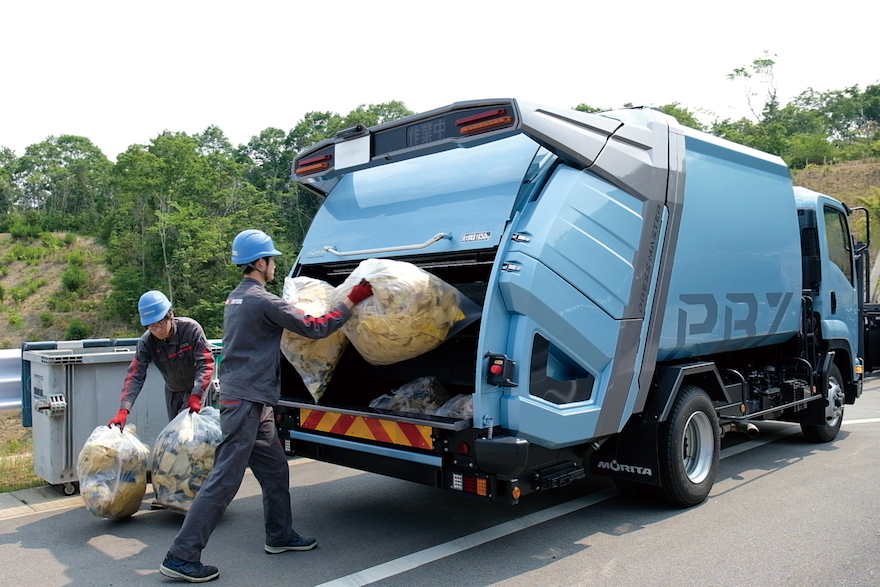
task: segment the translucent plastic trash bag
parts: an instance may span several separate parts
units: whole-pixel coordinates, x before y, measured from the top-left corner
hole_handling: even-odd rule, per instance
[[[439,381],[433,376],[426,376],[407,383],[391,393],[380,396],[370,402],[369,407],[373,408],[421,414],[432,414],[446,403],[449,398],[449,394]]]
[[[349,341],[340,329],[324,339],[311,339],[287,330],[283,330],[280,346],[284,356],[299,374],[312,397],[317,404],[326,390],[335,369]],[[335,307],[331,305],[334,292],[334,287],[323,281],[307,277],[287,278],[284,283],[282,298],[307,315],[314,316],[321,316]]]
[[[94,429],[81,450],[77,463],[77,474],[80,486],[80,493],[87,510],[93,515],[113,520],[127,518],[139,510],[145,493],[147,464],[150,452],[149,447],[137,438],[135,426],[130,425],[121,430],[118,426],[110,427],[103,425]]]
[[[335,291],[333,305],[340,303],[363,278],[372,284],[373,295],[355,306],[352,311],[352,318],[341,327],[345,334],[365,360],[374,365],[386,365],[413,358],[436,348],[456,332],[478,318],[481,313],[480,307],[453,287],[434,275],[410,263],[386,259],[369,259],[362,262]]]
[[[212,407],[205,407],[199,412],[190,412],[187,408],[179,413],[162,431],[157,438],[150,457],[152,475],[151,479],[157,503],[181,511],[188,511],[194,498],[213,468],[216,448],[222,439],[219,415],[219,410]]]

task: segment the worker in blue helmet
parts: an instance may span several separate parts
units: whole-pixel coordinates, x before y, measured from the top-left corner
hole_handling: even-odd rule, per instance
[[[262,487],[266,536],[264,550],[270,554],[313,549],[318,542],[313,538],[301,536],[293,530],[289,490],[289,468],[277,432],[273,411],[280,398],[280,341],[283,329],[314,339],[323,338],[335,332],[350,317],[353,306],[372,295],[371,285],[365,280],[354,287],[342,304],[321,316],[309,316],[266,290],[266,285],[275,278],[275,257],[281,255],[268,235],[259,230],[245,230],[236,236],[232,245],[232,262],[241,268],[245,277],[226,299],[224,312],[223,357],[219,370],[222,441],[216,450],[214,469],[197,494],[160,568],[160,574],[190,582],[205,582],[220,576],[217,567],[201,564],[201,553],[214,529],[239,488],[246,468],[250,467]]]
[[[129,366],[123,382],[119,413],[107,425],[124,427],[135,402],[143,387],[149,365],[154,363],[165,380],[165,398],[169,421],[185,408],[195,411],[200,411],[203,399],[212,384],[215,362],[203,330],[199,323],[189,318],[175,316],[169,299],[160,291],[148,291],[141,296],[138,305],[141,325],[148,327],[138,341],[135,356]]]

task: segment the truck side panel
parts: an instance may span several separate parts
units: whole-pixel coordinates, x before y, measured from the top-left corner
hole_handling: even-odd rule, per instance
[[[663,361],[751,348],[787,340],[798,332],[800,321],[801,265],[791,261],[800,259],[800,242],[796,206],[787,169],[780,163],[718,145],[707,139],[687,135],[686,183],[682,216],[658,358]]]

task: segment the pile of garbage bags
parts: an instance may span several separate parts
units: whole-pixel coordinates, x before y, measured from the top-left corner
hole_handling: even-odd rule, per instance
[[[460,394],[450,398],[449,393],[434,376],[426,376],[407,383],[391,393],[380,396],[372,400],[369,404],[370,408],[429,415],[433,415],[459,419],[465,419],[473,416],[473,407],[472,394]]]
[[[308,315],[319,316],[343,303],[353,287],[365,279],[371,283],[373,295],[353,308],[351,317],[340,329],[343,339],[332,335],[328,341],[314,341],[287,331],[282,336],[281,350],[300,375],[316,403],[320,400],[349,340],[366,361],[374,365],[387,365],[410,359],[435,349],[456,332],[478,318],[481,312],[479,307],[455,288],[432,274],[410,263],[387,259],[368,259],[361,262],[342,284],[335,288],[323,282],[306,277],[286,278],[283,298]]]
[[[157,438],[150,457],[152,475],[151,480],[158,504],[179,511],[188,511],[195,496],[213,468],[215,451],[222,438],[219,414],[219,410],[212,407],[205,407],[199,412],[182,411],[164,428]]]
[[[147,460],[149,456],[149,447],[137,438],[135,426],[131,425],[122,429],[116,426],[110,427],[102,425],[94,429],[80,452],[77,463],[77,474],[80,485],[80,492],[87,510],[93,515],[112,520],[117,520],[129,517],[140,508],[146,489]]]

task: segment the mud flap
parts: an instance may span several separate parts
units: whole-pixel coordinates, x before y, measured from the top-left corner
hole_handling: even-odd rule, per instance
[[[624,479],[635,482],[660,486],[658,443],[658,418],[650,416],[644,417],[636,416],[629,421],[620,434],[603,444],[601,448],[590,456],[592,472],[595,474]]]

